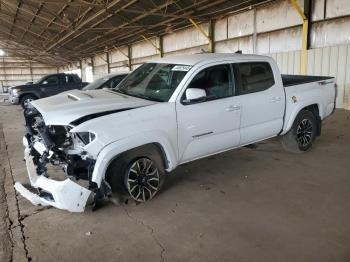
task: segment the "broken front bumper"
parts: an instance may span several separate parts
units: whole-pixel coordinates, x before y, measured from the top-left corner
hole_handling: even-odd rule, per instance
[[[37,167],[34,163],[33,158],[30,154],[31,149],[28,146],[25,136],[23,141],[25,148],[24,153],[29,179],[32,187],[39,189],[40,194],[35,194],[31,192],[18,182],[15,183],[15,187],[17,191],[35,205],[42,205],[46,206],[49,205],[72,212],[83,212],[89,197],[93,193],[89,190],[79,185],[68,178],[63,181],[56,181],[45,176],[37,174]]]

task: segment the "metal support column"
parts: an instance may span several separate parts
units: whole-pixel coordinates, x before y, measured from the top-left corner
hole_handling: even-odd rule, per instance
[[[83,60],[79,60],[80,75],[80,76],[82,80],[83,81],[87,80],[86,79],[85,73],[83,78],[83,74],[82,61]]]
[[[209,23],[209,34],[205,32],[201,26],[196,23],[193,19],[189,19],[189,20],[199,32],[200,32],[207,38],[208,42],[208,52],[213,53],[214,51],[213,31],[213,23],[211,20]]]
[[[91,59],[91,65],[93,78],[92,78],[94,81],[95,71],[94,64],[94,60],[92,56]]]
[[[296,0],[291,0],[291,2],[299,14],[303,21],[302,34],[302,39],[301,60],[301,65],[300,72],[303,76],[304,75],[306,74],[307,64],[307,51],[309,47],[309,20],[311,8],[309,8],[310,6],[310,2],[309,0],[305,0],[304,3],[304,9],[306,12],[303,11],[300,7]]]
[[[255,7],[253,10],[253,54],[257,54],[257,23],[256,19],[257,11]]]
[[[32,63],[33,62],[29,61],[29,66],[30,72],[31,82],[34,82],[33,73]]]
[[[110,56],[108,50],[106,53],[107,70],[107,71],[109,75],[111,71],[110,64]]]
[[[129,71],[132,71],[132,52],[131,47],[132,46],[128,45],[128,56],[127,54],[128,59],[128,63]]]
[[[159,44],[160,56],[163,57],[164,56],[163,41],[163,36],[159,36]]]
[[[214,38],[215,34],[214,35],[215,25],[215,20],[210,20],[209,23],[208,31],[209,35],[208,33],[209,41],[208,48],[209,52],[214,53],[215,51],[215,42]]]

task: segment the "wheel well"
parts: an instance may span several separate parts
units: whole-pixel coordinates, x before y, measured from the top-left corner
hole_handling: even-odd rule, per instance
[[[113,162],[117,161],[122,158],[126,155],[128,154],[132,154],[133,152],[141,150],[146,150],[146,151],[150,150],[154,150],[158,152],[162,159],[164,167],[164,169],[167,169],[169,167],[168,164],[168,160],[166,156],[165,152],[162,146],[158,143],[149,143],[151,144],[147,144],[134,148],[130,149],[115,156],[110,162],[107,168],[107,173],[109,169]]]
[[[19,100],[20,101],[22,101],[23,97],[27,96],[31,96],[36,98],[37,100],[38,98],[35,94],[29,93],[27,93],[25,94],[20,95]]]
[[[163,161],[164,169],[170,168],[169,167],[169,162],[167,158],[166,154],[163,147],[158,143],[152,143],[151,145],[155,146],[157,149]]]
[[[322,122],[319,112],[319,108],[317,104],[312,104],[314,105],[310,105],[302,109],[303,110],[307,110],[311,112],[315,116],[316,120],[317,130],[316,135],[319,136],[320,136],[321,132]]]

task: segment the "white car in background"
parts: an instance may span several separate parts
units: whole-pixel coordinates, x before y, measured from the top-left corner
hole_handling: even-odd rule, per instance
[[[97,79],[86,86],[82,89],[82,90],[86,91],[88,90],[107,89],[116,88],[121,81],[130,73],[127,72],[120,72],[116,73],[113,73],[109,74]]]
[[[281,75],[274,60],[269,57],[253,55],[227,54],[199,54],[165,58],[144,64],[133,72],[115,89],[110,90],[72,91],[32,102],[32,107],[25,111],[27,131],[24,137],[25,157],[29,177],[32,187],[39,189],[39,194],[33,194],[17,182],[15,187],[23,195],[35,204],[49,205],[75,212],[82,212],[89,198],[96,202],[109,196],[112,191],[126,194],[136,201],[142,202],[152,199],[162,187],[166,172],[170,172],[181,164],[277,136],[281,137],[283,146],[288,150],[294,152],[302,152],[310,149],[316,137],[320,135],[322,120],[334,111],[336,92],[334,77],[299,76]],[[66,177],[64,181],[57,181],[51,178],[47,168],[48,164],[63,167]]]

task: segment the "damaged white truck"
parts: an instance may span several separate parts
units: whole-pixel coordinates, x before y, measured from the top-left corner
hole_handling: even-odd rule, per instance
[[[32,106],[24,111],[27,131],[23,139],[25,159],[31,185],[37,192],[30,191],[19,183],[15,184],[16,189],[34,204],[50,205],[73,212],[82,212],[88,203],[96,203],[107,198],[114,192],[127,195],[136,201],[142,202],[152,199],[162,187],[165,174],[184,163],[280,135],[283,147],[291,152],[302,152],[310,149],[316,137],[321,134],[322,120],[335,110],[336,87],[334,78],[328,77],[281,75],[274,60],[268,57],[252,55],[228,54],[200,54],[185,56],[164,58],[154,62],[145,63],[125,78],[117,88],[112,90],[70,91],[51,97],[30,102]],[[60,167],[66,179],[56,180],[50,173],[49,166]]]

